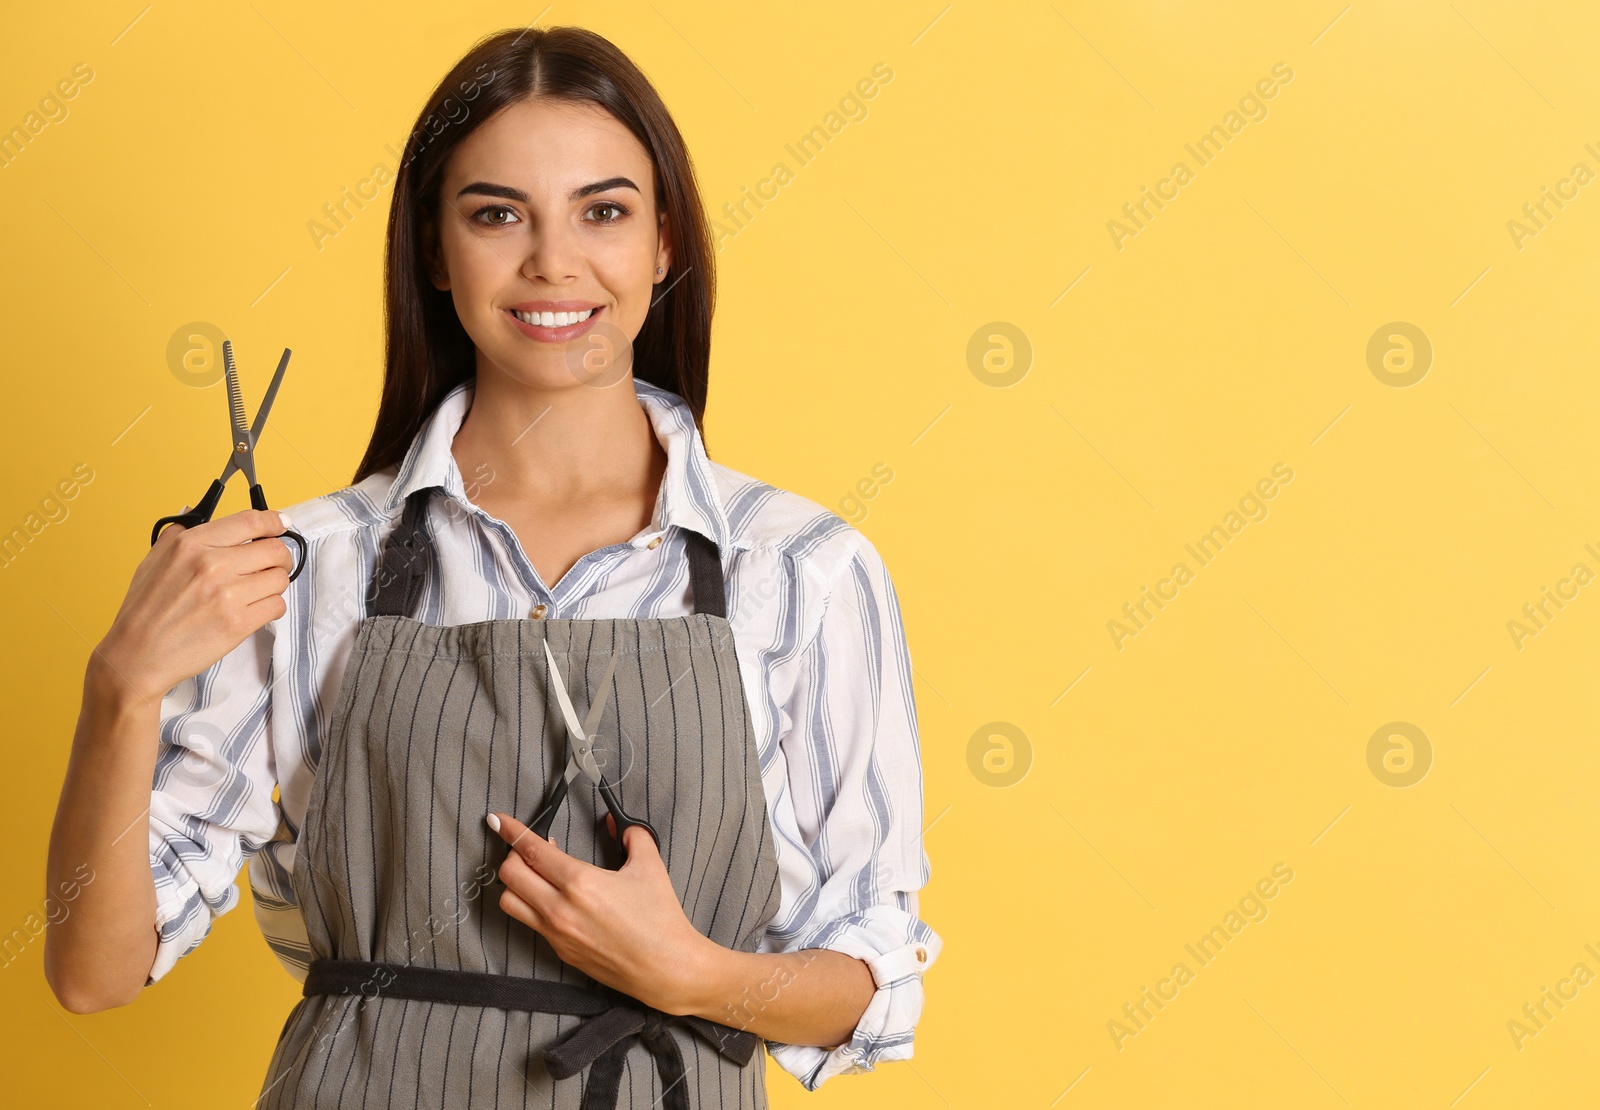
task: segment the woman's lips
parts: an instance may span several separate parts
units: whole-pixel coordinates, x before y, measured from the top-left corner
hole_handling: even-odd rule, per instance
[[[604,306],[600,306],[586,319],[577,323],[560,327],[545,327],[526,323],[510,309],[503,310],[505,314],[522,334],[537,341],[551,343],[566,342],[583,334],[591,328],[604,311]]]

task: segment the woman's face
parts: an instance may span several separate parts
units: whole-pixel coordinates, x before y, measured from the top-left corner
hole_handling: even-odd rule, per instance
[[[652,162],[645,148],[610,114],[591,104],[529,99],[510,104],[475,130],[450,154],[441,190],[437,226],[429,229],[434,251],[429,268],[436,288],[450,291],[459,319],[477,347],[480,373],[487,363],[513,378],[551,388],[574,384],[615,385],[631,367],[631,343],[641,330],[658,283],[670,276],[670,232],[655,205]]]

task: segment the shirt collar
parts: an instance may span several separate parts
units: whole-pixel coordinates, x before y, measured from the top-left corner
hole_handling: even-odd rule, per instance
[[[719,496],[717,480],[688,403],[676,393],[634,377],[635,393],[667,455],[667,468],[649,529],[629,541],[640,549],[672,525],[691,529],[713,540],[720,549],[741,545],[733,540],[726,512]],[[472,404],[476,380],[468,379],[452,389],[437,406],[410,445],[384,503],[385,512],[393,517],[411,492],[436,485],[470,512],[481,512],[467,497],[464,480],[452,452],[452,442]]]

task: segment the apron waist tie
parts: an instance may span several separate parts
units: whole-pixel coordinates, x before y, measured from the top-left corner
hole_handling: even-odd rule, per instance
[[[568,1078],[593,1065],[583,1099],[583,1110],[612,1110],[616,1106],[625,1057],[634,1043],[641,1043],[655,1059],[663,1088],[662,1110],[690,1110],[681,1050],[665,1026],[676,1022],[686,1025],[730,1061],[743,1068],[753,1059],[760,1040],[755,1034],[692,1015],[672,1015],[648,1006],[629,995],[602,985],[590,987],[538,978],[324,957],[311,961],[302,995],[359,993],[369,998],[381,996],[514,1010],[582,1016],[588,1018],[560,1042],[538,1051],[552,1078]]]

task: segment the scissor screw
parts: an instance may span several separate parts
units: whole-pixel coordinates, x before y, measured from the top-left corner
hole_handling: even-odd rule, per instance
[[[236,444],[235,451],[236,453],[243,454],[248,451],[248,444],[241,442]]]

